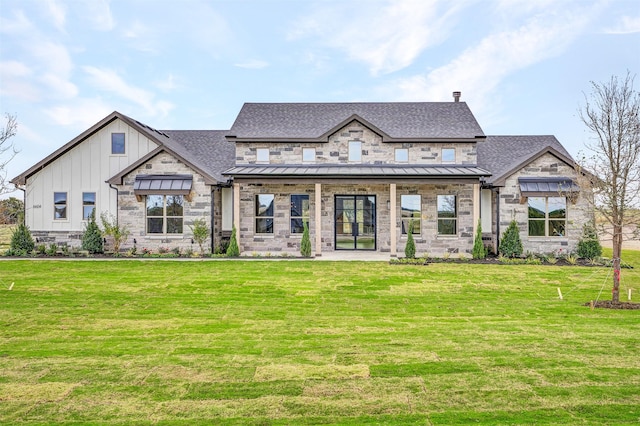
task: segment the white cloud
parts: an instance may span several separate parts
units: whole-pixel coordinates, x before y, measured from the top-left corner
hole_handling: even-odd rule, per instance
[[[79,98],[70,103],[49,108],[44,111],[57,125],[66,126],[70,126],[79,129],[84,129],[88,128],[112,112],[101,99],[85,99]]]
[[[612,34],[623,34],[640,33],[640,16],[637,17],[623,16],[616,26],[605,30],[605,33]]]
[[[36,86],[29,80],[34,74],[33,70],[23,63],[18,61],[7,61],[5,62],[0,62],[0,81],[3,81],[0,85],[0,95],[28,102],[32,102],[37,101],[40,97],[40,92]]]
[[[248,61],[234,64],[234,66],[241,68],[252,69],[261,69],[265,68],[269,66],[268,62],[261,60],[253,59]]]
[[[146,114],[153,116],[159,115],[166,116],[173,109],[173,105],[169,102],[156,100],[152,93],[145,90],[128,84],[113,70],[105,69],[90,66],[86,66],[82,68],[89,76],[92,83],[99,88],[105,91],[110,92],[143,108]]]
[[[62,77],[59,75],[51,73],[46,73],[41,77],[41,81],[48,87],[47,96],[56,99],[68,99],[76,97],[78,94],[78,90],[77,86],[67,79]]]
[[[122,35],[133,48],[142,52],[151,53],[156,53],[158,50],[157,34],[155,30],[136,19],[130,24],[125,26]]]
[[[65,31],[66,11],[64,7],[55,0],[45,0],[46,5],[49,13],[51,17],[53,25],[60,31],[63,32]]]
[[[112,14],[110,6],[110,0],[93,0],[82,2],[84,8],[83,13],[83,18],[90,22],[93,28],[99,31],[111,31],[115,26],[115,21]]]
[[[158,80],[154,82],[154,85],[161,90],[167,92],[172,91],[176,89],[182,85],[174,75],[170,73],[166,78],[162,80]]]
[[[390,0],[383,2],[361,2],[327,8],[325,3],[311,16],[304,18],[290,31],[288,38],[292,40],[315,35],[321,39],[321,43],[333,48],[344,51],[350,59],[365,63],[373,75],[389,73],[402,69],[412,64],[422,51],[443,41],[449,36],[451,22],[462,6],[438,0]]]
[[[565,15],[555,13],[547,15],[537,15],[517,29],[506,30],[488,35],[477,44],[465,50],[451,62],[425,74],[397,80],[392,86],[381,90],[395,94],[396,98],[402,100],[430,100],[447,101],[452,100],[451,92],[460,89],[463,93],[463,100],[473,102],[475,111],[479,114],[484,113],[487,105],[496,104],[495,99],[490,99],[503,80],[512,73],[562,53],[566,48],[586,26],[589,21],[589,13],[574,11]]]

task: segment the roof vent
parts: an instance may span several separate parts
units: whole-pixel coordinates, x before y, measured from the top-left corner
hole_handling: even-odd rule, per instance
[[[461,96],[461,92],[459,91],[454,91],[453,94],[454,102],[459,102]]]

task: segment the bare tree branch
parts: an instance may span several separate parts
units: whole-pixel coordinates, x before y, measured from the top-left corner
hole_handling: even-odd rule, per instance
[[[13,188],[9,188],[9,183],[7,179],[7,166],[11,160],[15,157],[18,152],[14,145],[13,141],[9,140],[17,134],[17,123],[16,116],[8,114],[5,114],[6,119],[6,123],[0,130],[0,194],[11,192]]]

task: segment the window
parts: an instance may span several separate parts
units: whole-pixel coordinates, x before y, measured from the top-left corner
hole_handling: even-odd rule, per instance
[[[183,209],[184,199],[182,195],[147,195],[146,200],[147,228],[147,234],[183,234]]]
[[[269,149],[267,148],[257,148],[256,151],[256,162],[261,163],[269,163]]]
[[[402,234],[408,234],[409,227],[411,222],[413,223],[413,234],[416,235],[421,233],[421,195],[401,195],[401,207],[402,229]]]
[[[350,141],[348,147],[348,161],[354,162],[358,162],[362,160],[362,149],[361,142],[359,141]]]
[[[442,151],[442,160],[441,158],[442,163],[455,163],[455,149],[453,148],[443,148]]]
[[[396,148],[395,151],[395,161],[398,162],[404,163],[408,162],[408,149],[406,148]]]
[[[304,232],[304,223],[309,221],[309,195],[291,195],[290,219],[291,233],[294,234],[300,234]]]
[[[112,154],[118,154],[120,155],[125,154],[125,133],[111,133],[111,150]]]
[[[255,198],[255,233],[260,234],[273,234],[274,230],[273,228],[274,216],[274,194],[258,194]]]
[[[566,197],[529,197],[528,200],[528,236],[557,237],[562,237],[566,235]]]
[[[54,220],[62,220],[67,219],[67,192],[54,192]]]
[[[455,235],[457,232],[457,216],[456,195],[437,195],[437,226],[439,235]]]
[[[82,216],[83,220],[89,220],[92,214],[95,210],[96,202],[96,192],[83,192],[82,195],[83,204],[82,209],[83,209]]]
[[[315,148],[303,148],[302,159],[303,163],[311,163],[315,162],[316,151]]]

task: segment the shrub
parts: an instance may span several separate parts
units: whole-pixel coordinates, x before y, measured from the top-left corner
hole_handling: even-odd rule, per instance
[[[104,249],[103,241],[103,237],[101,232],[96,222],[95,217],[95,209],[90,216],[89,221],[86,226],[85,230],[82,236],[82,243],[81,245],[82,249],[87,251],[90,253],[103,253]]]
[[[209,235],[209,228],[204,218],[199,218],[194,221],[192,226],[190,226],[193,236],[194,241],[199,245],[201,255],[204,255],[204,250],[203,246],[207,239]]]
[[[114,251],[116,255],[119,253],[120,247],[123,242],[129,237],[130,231],[124,226],[120,226],[115,218],[105,212],[101,213],[101,220],[104,230],[104,234],[113,238],[114,244]]]
[[[595,228],[592,223],[587,223],[583,225],[582,235],[577,246],[577,255],[581,258],[592,260],[598,258],[602,255],[602,248]]]
[[[308,224],[305,220],[303,223],[303,233],[300,248],[300,252],[303,257],[311,257],[311,245],[309,233]]]
[[[486,250],[483,244],[482,239],[482,231],[481,222],[479,219],[473,247],[472,254],[473,259],[484,259],[486,256]]]
[[[35,249],[35,243],[29,229],[25,224],[21,224],[13,231],[10,244],[10,252],[15,255],[19,254],[21,255],[25,255]]]
[[[232,229],[232,231],[231,238],[226,253],[228,257],[238,257],[240,254],[239,248],[238,246],[236,234],[236,230],[235,225]]]
[[[515,257],[519,257],[522,255],[523,249],[522,243],[520,237],[519,228],[515,220],[512,220],[509,226],[503,235],[502,239],[501,239],[499,251],[503,256],[511,258]]]
[[[410,220],[408,225],[407,242],[405,246],[405,257],[410,259],[414,259],[415,257],[416,250],[415,243],[413,236],[413,231],[414,225],[413,220]]]

